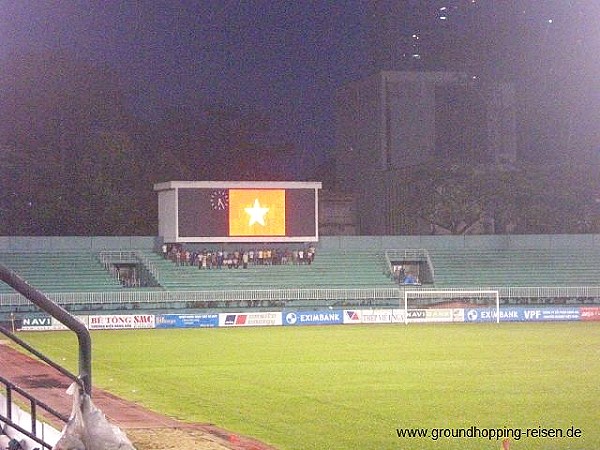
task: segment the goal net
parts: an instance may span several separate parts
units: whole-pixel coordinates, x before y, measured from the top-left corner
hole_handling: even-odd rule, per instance
[[[412,290],[406,289],[404,293],[403,303],[399,306],[404,309],[404,315],[405,323],[414,322],[444,322],[448,321],[483,322],[500,322],[500,308],[499,291],[495,290]]]

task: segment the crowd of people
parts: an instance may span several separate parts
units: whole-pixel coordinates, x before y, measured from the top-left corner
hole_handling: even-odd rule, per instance
[[[179,266],[194,266],[200,269],[221,269],[226,268],[231,269],[246,268],[257,265],[285,265],[289,264],[302,265],[310,265],[314,261],[316,250],[314,245],[290,249],[269,248],[243,249],[232,251],[220,249],[210,249],[194,250],[187,249],[180,245],[165,245],[161,246],[164,258],[172,261]]]

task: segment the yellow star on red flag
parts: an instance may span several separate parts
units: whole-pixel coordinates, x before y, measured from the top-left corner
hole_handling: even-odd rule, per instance
[[[246,213],[250,216],[248,225],[251,226],[256,223],[261,224],[259,225],[265,226],[265,216],[269,211],[270,208],[261,207],[258,199],[255,199],[252,207],[248,209],[248,207],[244,209]]]

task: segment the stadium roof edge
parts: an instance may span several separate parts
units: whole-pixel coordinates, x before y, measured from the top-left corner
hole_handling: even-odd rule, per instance
[[[154,184],[154,191],[161,191],[179,188],[212,188],[219,189],[226,188],[267,189],[271,188],[284,189],[322,189],[322,182],[302,182],[286,181],[282,182],[278,181],[170,181]]]

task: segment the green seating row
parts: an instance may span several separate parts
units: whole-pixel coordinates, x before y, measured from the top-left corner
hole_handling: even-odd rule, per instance
[[[50,293],[67,292],[110,292],[122,289],[121,285],[103,266],[93,252],[83,251],[79,252],[44,252],[0,253],[0,262],[17,273],[30,284],[44,292]],[[0,293],[10,293],[15,292],[6,284],[0,283]]]
[[[171,290],[238,290],[259,289],[362,288],[394,287],[394,283],[385,274],[383,267],[383,257],[372,252],[361,252],[347,253],[342,252],[317,255],[312,265],[296,265],[292,264],[267,266],[251,265],[246,269],[241,268],[203,269],[191,266],[179,266],[157,254],[143,254],[158,271],[159,283],[165,288]]]
[[[535,287],[540,286],[583,286],[598,285],[600,280],[600,255],[594,252],[567,249],[541,250],[481,250],[470,249],[464,250],[431,251],[430,256],[434,265],[436,287],[497,286]]]

